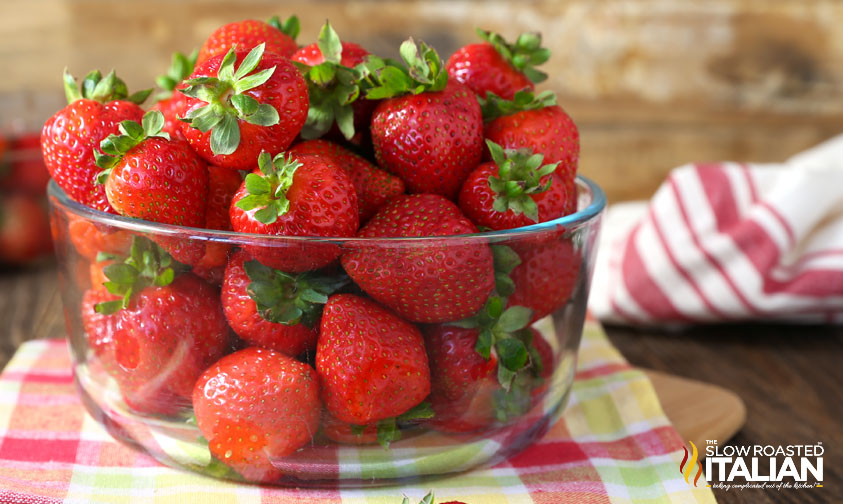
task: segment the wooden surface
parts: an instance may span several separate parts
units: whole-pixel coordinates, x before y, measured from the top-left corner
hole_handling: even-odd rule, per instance
[[[681,332],[661,332],[608,326],[606,330],[610,338],[632,364],[712,384],[732,390],[747,403],[747,422],[731,442],[739,446],[757,444],[811,444],[821,441],[826,449],[824,459],[824,489],[773,492],[763,491],[714,491],[720,503],[822,503],[843,502],[843,432],[839,419],[843,417],[843,371],[843,327],[750,324],[700,327]],[[24,271],[0,270],[0,367],[4,366],[19,344],[28,339],[64,336],[64,323],[53,268],[45,267]],[[703,402],[698,410],[700,415],[710,414],[710,409],[719,405]],[[668,417],[679,419],[678,410],[668,407]],[[665,377],[656,374],[656,385]]]
[[[341,36],[384,56],[395,56],[401,40],[411,35],[433,44],[444,58],[464,44],[476,41],[473,26],[497,30],[510,38],[525,30],[540,30],[553,54],[545,67],[551,77],[542,87],[558,92],[562,105],[576,121],[582,133],[581,173],[597,180],[613,201],[650,196],[670,168],[695,160],[778,161],[843,131],[843,4],[838,0],[628,0],[434,1],[379,1],[293,0],[282,3],[259,0],[228,2],[217,0],[148,0],[117,7],[109,0],[5,0],[0,3],[0,58],[9,70],[0,81],[0,129],[15,124],[36,129],[63,103],[60,75],[65,66],[79,77],[94,68],[117,70],[133,89],[152,86],[154,77],[166,70],[173,50],[191,51],[216,27],[231,21],[297,13],[302,19],[301,43],[313,42],[321,24],[329,17]]]
[[[691,441],[701,450],[705,448],[707,440],[716,440],[721,446],[735,435],[744,425],[746,418],[746,407],[742,399],[733,392],[725,388],[658,371],[643,369],[650,379],[658,397],[664,412],[685,442]]]

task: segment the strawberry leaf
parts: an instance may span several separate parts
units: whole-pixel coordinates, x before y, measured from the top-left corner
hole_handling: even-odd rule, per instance
[[[545,63],[550,58],[550,50],[541,47],[541,34],[532,32],[523,33],[519,36],[514,44],[508,42],[499,34],[494,32],[476,29],[478,35],[494,47],[496,51],[516,69],[522,73],[533,83],[538,83],[547,79],[547,74],[536,69],[535,66]]]
[[[280,20],[279,16],[274,16],[268,20],[268,24],[274,27],[289,36],[294,40],[296,39],[300,31],[300,22],[297,16],[294,15],[282,21]]]
[[[498,167],[498,176],[492,175],[488,178],[488,185],[495,195],[492,207],[496,212],[504,212],[511,211],[516,215],[523,214],[534,222],[539,222],[538,208],[532,196],[546,191],[551,187],[552,179],[550,175],[558,167],[558,162],[542,166],[543,154],[534,154],[530,149],[505,150],[490,140],[486,140],[487,145]]]
[[[542,92],[537,95],[532,91],[528,90],[521,90],[516,92],[512,100],[507,100],[498,96],[491,92],[487,92],[486,97],[482,98],[478,97],[484,122],[489,122],[499,117],[515,114],[515,113],[528,110],[535,110],[556,105],[557,101],[556,95],[551,91],[547,90]]]
[[[532,309],[517,305],[508,308],[502,313],[494,326],[495,330],[510,333],[520,330],[528,325],[532,316]]]
[[[362,65],[368,85],[365,96],[370,99],[377,99],[388,98],[405,94],[417,94],[428,91],[433,92],[443,90],[447,84],[448,76],[445,66],[434,49],[423,42],[416,44],[411,37],[402,43],[399,50],[404,64],[371,56]]]
[[[63,75],[63,81],[66,98],[69,104],[83,98],[105,103],[117,100],[127,100],[140,105],[151,93],[151,89],[142,91],[129,95],[126,84],[116,76],[113,70],[104,78],[98,70],[88,72],[78,88],[74,77],[65,69]]]
[[[236,151],[241,141],[239,120],[266,127],[280,123],[280,116],[277,110],[269,104],[260,103],[254,96],[243,95],[244,92],[260,87],[272,77],[277,67],[273,67],[252,73],[260,63],[265,49],[265,42],[256,46],[244,57],[239,66],[235,68],[236,54],[233,47],[223,58],[216,77],[200,77],[186,81],[187,87],[179,90],[186,95],[207,102],[207,106],[193,108],[182,120],[203,132],[211,131],[210,146],[214,155],[230,155]]]
[[[255,260],[245,261],[243,267],[250,280],[246,290],[252,300],[256,303],[257,311],[262,318],[271,322],[287,325],[302,323],[309,327],[314,327],[320,320],[323,306],[328,300],[328,296],[345,286],[349,280],[344,276],[324,276],[311,272],[292,274],[273,269],[263,265]]]
[[[101,154],[94,148],[94,156],[97,166],[103,169],[96,179],[96,184],[102,184],[106,182],[112,168],[123,159],[123,156],[136,146],[148,139],[154,137],[159,137],[169,140],[169,134],[161,131],[164,123],[163,114],[159,111],[153,110],[147,112],[142,119],[142,125],[130,120],[122,121],[118,127],[120,135],[112,134],[101,141],[100,146]]]
[[[198,53],[195,49],[191,54],[187,56],[180,52],[175,52],[172,57],[171,65],[166,74],[160,76],[156,78],[157,85],[164,90],[156,95],[156,101],[161,101],[171,97],[177,86],[193,72]]]

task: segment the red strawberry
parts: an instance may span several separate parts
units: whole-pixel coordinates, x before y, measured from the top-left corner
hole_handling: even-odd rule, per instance
[[[229,211],[233,197],[241,185],[243,178],[239,172],[224,168],[208,165],[208,189],[204,225],[205,229],[232,231],[229,215]],[[225,243],[208,241],[205,245],[205,252],[201,259],[193,265],[193,272],[203,278],[216,284],[221,281],[231,246]]]
[[[211,164],[236,169],[252,170],[260,152],[280,152],[287,148],[297,136],[305,122],[308,112],[308,99],[306,82],[296,67],[286,58],[264,51],[264,44],[255,47],[248,53],[231,50],[224,55],[215,56],[198,66],[186,83],[189,87],[179,90],[186,95],[182,127],[183,133],[195,151]]]
[[[117,375],[117,365],[114,355],[113,335],[117,328],[119,315],[98,313],[95,308],[96,304],[119,300],[119,296],[110,293],[100,285],[95,284],[92,289],[87,290],[83,295],[81,303],[81,316],[82,326],[86,336],[88,344],[94,354],[100,361],[106,371],[113,375]]]
[[[515,289],[509,297],[509,304],[525,306],[533,310],[533,321],[540,319],[559,309],[567,303],[578,283],[581,266],[580,252],[576,249],[570,239],[564,239],[560,237],[552,237],[544,239],[531,241],[523,244],[513,244],[512,248],[520,258],[520,262],[509,274]]]
[[[143,116],[142,125],[132,121],[124,121],[120,126],[121,135],[112,135],[103,141],[102,148],[106,154],[97,156],[97,163],[103,170],[97,181],[104,183],[109,201],[114,209],[122,215],[167,224],[200,227],[204,224],[208,178],[206,164],[194,154],[186,142],[176,139],[169,140],[166,134],[161,132],[164,122],[163,115],[157,111],[152,111]]]
[[[230,211],[231,223],[234,231],[279,236],[344,237],[353,236],[358,227],[357,197],[352,182],[346,173],[327,158],[314,155],[286,156],[282,153],[273,158],[267,153],[262,153],[258,159],[259,168],[248,175],[233,199]],[[328,244],[308,244],[302,241],[284,242],[279,240],[274,244],[244,245],[250,255],[264,265],[287,272],[298,272],[322,268],[335,260],[340,254],[339,246]]]
[[[482,116],[475,95],[465,86],[455,81],[450,81],[435,51],[422,43],[419,48],[410,40],[401,45],[401,55],[410,68],[409,73],[402,79],[384,78],[396,73],[398,68],[387,66],[377,68],[377,59],[372,60],[373,75],[382,81],[380,86],[368,90],[367,97],[372,99],[387,98],[378,105],[372,117],[371,133],[376,157],[379,165],[402,178],[410,193],[436,193],[454,200],[463,181],[481,160],[483,147]],[[404,94],[411,91],[418,94]]]
[[[193,72],[198,52],[194,51],[191,55],[187,56],[179,52],[175,52],[172,57],[172,64],[166,75],[159,76],[156,81],[164,91],[156,96],[157,101],[149,110],[160,110],[166,119],[162,130],[169,134],[171,138],[178,138],[185,140],[179,116],[184,109],[186,96],[179,92],[175,92],[176,88]]]
[[[214,56],[223,54],[236,47],[240,50],[249,49],[262,43],[266,43],[267,51],[287,59],[299,48],[295,40],[299,32],[299,20],[295,15],[282,22],[276,15],[268,23],[256,20],[247,20],[226,24],[214,31],[204,43],[198,55],[197,64],[202,63]]]
[[[0,189],[31,194],[39,197],[44,194],[50,175],[46,168],[41,151],[40,134],[29,133],[8,139],[8,144],[5,139],[0,139]]]
[[[322,432],[328,439],[337,443],[357,445],[373,444],[378,442],[378,431],[376,423],[364,426],[356,426],[339,420],[327,413],[324,417],[322,425]]]
[[[335,137],[339,132],[348,140],[362,142],[362,133],[366,130],[376,102],[365,99],[358,99],[361,91],[360,84],[364,77],[364,72],[354,67],[363,62],[370,53],[355,43],[343,42],[327,21],[320,32],[318,42],[304,47],[291,56],[291,60],[298,63],[308,84],[310,103],[308,118],[301,134],[304,139],[313,139],[332,131]]]
[[[477,29],[477,33],[486,42],[467,45],[461,48],[450,57],[447,63],[447,70],[450,78],[467,85],[480,97],[485,97],[490,92],[511,101],[517,91],[524,89],[532,90],[535,83],[541,82],[548,78],[546,74],[535,69],[534,66],[546,62],[550,55],[549,50],[541,47],[541,35],[536,33],[524,33],[519,36],[515,44],[510,44],[497,33]]]
[[[483,305],[494,286],[493,256],[487,244],[476,240],[454,238],[443,244],[429,243],[425,240],[391,245],[387,242],[375,245],[349,244],[342,258],[342,265],[355,282],[371,297],[395,311],[403,317],[415,322],[439,322],[456,320],[473,315]],[[463,215],[455,204],[441,196],[432,194],[398,195],[381,208],[378,212],[360,231],[357,236],[367,238],[414,237],[438,237],[478,232],[476,227]]]
[[[426,347],[429,355],[432,376],[431,401],[435,414],[430,423],[439,430],[450,432],[468,432],[483,429],[497,420],[508,421],[527,411],[529,395],[515,378],[530,368],[530,348],[516,334],[530,322],[530,310],[520,306],[512,306],[504,310],[504,299],[492,296],[484,308],[475,316],[453,325],[436,325],[428,327],[425,334]]]
[[[52,250],[51,233],[47,212],[43,197],[35,197],[25,194],[0,194],[0,263],[27,264],[51,254]]]
[[[130,257],[123,263],[110,265],[103,270],[110,281],[106,286],[111,293],[123,298],[96,305],[97,312],[119,317],[115,330],[112,335],[115,359],[118,366],[116,378],[127,404],[137,411],[145,413],[174,414],[189,406],[193,386],[203,370],[222,356],[229,347],[229,330],[220,305],[218,290],[191,274],[175,275],[168,255],[146,239],[136,238]]]
[[[326,157],[332,160],[348,174],[354,186],[358,202],[359,219],[361,223],[368,221],[380,207],[393,197],[404,193],[404,184],[402,180],[375,166],[364,158],[337,144],[324,140],[318,139],[302,142],[293,146],[288,152],[294,155],[306,154],[319,155]]]
[[[516,94],[514,101],[508,102],[492,96],[485,101],[483,109],[484,119],[489,121],[485,128],[486,138],[506,149],[514,149],[529,148],[535,153],[544,155],[544,163],[559,163],[556,172],[563,180],[567,195],[576,195],[575,179],[580,151],[579,134],[574,122],[556,102],[555,96],[550,91],[534,97],[530,92],[521,92]],[[569,198],[569,206],[565,214],[574,212],[576,208],[576,196]]]
[[[51,176],[72,200],[95,209],[114,213],[107,199],[104,188],[95,184],[100,169],[96,164],[94,154],[99,150],[101,141],[111,134],[117,133],[120,122],[124,120],[140,121],[144,111],[138,106],[149,94],[150,90],[127,97],[125,84],[112,73],[103,78],[98,71],[93,71],[83,80],[81,93],[77,88],[73,77],[65,72],[65,90],[69,104],[46,121],[42,131],[41,142],[44,161]]]
[[[554,172],[557,164],[542,165],[543,156],[525,149],[520,151],[510,150],[505,151],[495,143],[487,141],[494,161],[481,164],[471,173],[461,189],[459,197],[460,209],[478,226],[496,230],[509,229],[547,221],[563,216],[569,206],[565,185],[561,178]]]
[[[322,305],[329,300],[327,296],[346,283],[341,279],[308,273],[292,275],[266,267],[251,259],[245,251],[239,251],[232,256],[225,271],[222,289],[222,303],[225,314],[232,328],[241,339],[252,345],[260,346],[293,356],[316,349]]]
[[[322,399],[328,411],[340,421],[357,425],[364,425],[398,416],[420,404],[430,391],[430,374],[422,336],[419,329],[369,299],[349,294],[331,296],[324,309],[316,357],[316,369],[322,383]]]
[[[128,254],[132,243],[132,233],[122,230],[98,229],[97,225],[89,220],[68,214],[68,232],[70,240],[80,255],[91,261],[95,261],[99,252],[124,256]]]
[[[211,453],[250,481],[267,482],[278,480],[283,474],[273,466],[273,461],[291,454],[311,441],[318,428],[320,410],[318,377],[310,366],[284,354],[261,348],[252,347],[241,350],[224,357],[204,372],[197,382],[192,394],[194,411],[199,429],[208,442]]]

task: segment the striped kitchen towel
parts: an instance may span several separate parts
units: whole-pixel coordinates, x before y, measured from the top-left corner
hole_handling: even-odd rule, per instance
[[[673,170],[649,203],[627,203],[611,206],[604,221],[589,306],[599,319],[610,322],[645,325],[769,319],[818,323],[843,323],[843,135],[800,154],[781,164],[708,163],[687,165]]]
[[[208,504],[227,503],[254,504],[272,503],[343,504],[400,504],[403,493],[417,501],[431,489],[439,502],[457,500],[472,504],[549,504],[714,503],[713,495],[704,480],[686,482],[679,468],[684,454],[683,442],[664,414],[650,382],[644,373],[629,366],[608,340],[597,322],[591,321],[586,324],[569,405],[559,420],[542,439],[521,453],[498,465],[411,485],[360,490],[340,489],[309,490],[261,487],[213,479],[161,465],[143,453],[113,440],[84,410],[75,392],[66,342],[46,339],[23,344],[0,377],[0,503],[45,503]],[[353,467],[356,462],[341,455],[338,460]]]

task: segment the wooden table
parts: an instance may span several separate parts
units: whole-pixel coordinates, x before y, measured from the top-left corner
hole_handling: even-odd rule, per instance
[[[735,391],[746,402],[748,413],[746,427],[731,441],[737,445],[768,444],[813,444],[821,441],[825,447],[824,466],[824,489],[776,491],[716,491],[717,500],[724,503],[820,503],[843,502],[843,374],[843,327],[747,324],[697,327],[681,332],[663,332],[610,326],[606,328],[611,339],[632,364],[717,384]],[[0,270],[0,367],[4,366],[21,342],[33,338],[64,337],[64,324],[54,270],[50,265],[24,271]]]

